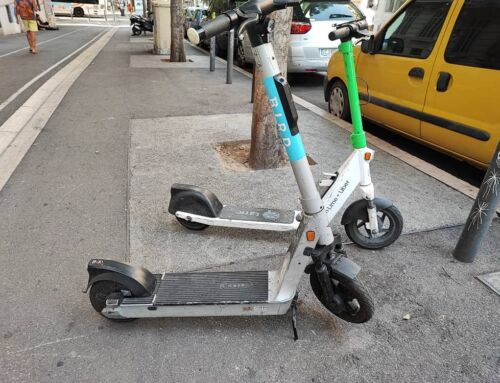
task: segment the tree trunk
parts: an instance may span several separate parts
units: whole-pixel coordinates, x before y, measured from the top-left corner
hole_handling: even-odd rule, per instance
[[[170,60],[172,62],[186,62],[186,58],[184,46],[184,19],[183,0],[171,0],[171,37]]]
[[[250,155],[249,156],[249,165],[254,169],[267,169],[277,167],[286,160],[285,150],[279,133],[276,128],[275,119],[267,96],[262,82],[263,78],[261,70],[255,70],[255,84],[253,96],[254,101],[253,106]],[[292,7],[281,11],[274,12],[271,16],[275,21],[272,43],[278,64],[284,77],[286,77],[287,67],[287,63],[288,47],[292,15]]]

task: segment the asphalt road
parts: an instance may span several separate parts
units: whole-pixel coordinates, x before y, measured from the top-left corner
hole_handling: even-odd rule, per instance
[[[1,37],[0,52],[0,77],[1,81],[0,92],[0,125],[14,112],[19,108],[34,91],[57,71],[62,65],[66,65],[75,55],[59,65],[48,71],[47,70],[98,35],[106,28],[98,27],[61,26],[59,30],[53,31],[38,31],[37,38],[39,52],[36,56],[29,53],[25,34],[18,34]],[[46,72],[23,91],[19,89],[44,72]],[[7,105],[3,105],[13,94],[15,98]]]

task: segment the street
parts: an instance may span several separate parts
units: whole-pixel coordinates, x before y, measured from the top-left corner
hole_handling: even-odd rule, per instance
[[[0,89],[0,123],[2,123],[25,102],[28,97],[62,65],[67,63],[64,59],[69,60],[75,52],[99,34],[105,28],[93,27],[62,26],[58,31],[40,31],[38,38],[41,54],[33,57],[25,55],[28,51],[25,35],[19,34],[2,38],[2,43],[0,47],[0,73],[2,73],[2,85]]]
[[[110,322],[95,312],[82,290],[87,282],[86,264],[94,257],[140,264],[156,272],[260,270],[279,265],[291,239],[289,234],[212,227],[196,233],[185,230],[167,210],[170,186],[175,182],[202,184],[230,203],[297,209],[299,194],[289,167],[262,171],[232,171],[224,167],[212,149],[217,142],[249,139],[251,79],[235,71],[232,85],[225,85],[226,72],[222,64],[210,74],[206,55],[186,44],[187,54],[193,61],[177,66],[151,54],[151,36],[131,37],[129,27],[62,25],[59,31],[39,32],[40,54],[29,55],[24,35],[0,37],[0,126],[29,101],[31,96],[65,66],[94,49],[89,66],[77,65],[81,71],[43,126],[36,126],[38,136],[0,192],[0,270],[1,292],[0,329],[0,382],[156,382],[498,382],[500,378],[498,296],[475,279],[477,275],[499,270],[500,221],[495,220],[475,264],[459,264],[450,255],[474,200],[379,149],[372,172],[379,192],[394,200],[406,219],[402,237],[390,247],[374,252],[348,244],[349,257],[362,267],[362,278],[373,294],[376,305],[375,319],[361,326],[342,321],[325,310],[310,289],[308,275],[301,278],[298,314],[299,341],[294,342],[289,313],[281,316],[247,317],[141,319],[126,323]],[[301,106],[299,124],[317,166],[312,166],[315,178],[339,165],[351,151],[347,132],[314,112]],[[370,125],[367,130],[477,185],[481,182],[481,172]],[[292,77],[292,92],[322,109],[326,109],[320,74]],[[343,230],[336,216],[335,228]]]

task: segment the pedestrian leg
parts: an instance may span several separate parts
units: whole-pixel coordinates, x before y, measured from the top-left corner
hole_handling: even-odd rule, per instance
[[[27,39],[29,46],[31,52],[33,48],[31,33],[32,35],[32,32],[28,30],[26,33]]]
[[[33,31],[31,32],[32,36],[32,45],[33,45],[32,49],[35,53],[37,52],[36,41],[36,32]]]

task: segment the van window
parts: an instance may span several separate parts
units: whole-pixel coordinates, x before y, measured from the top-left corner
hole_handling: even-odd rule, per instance
[[[500,70],[500,2],[497,0],[468,0],[464,4],[457,19],[445,52],[445,60],[450,63],[476,67]]]
[[[430,55],[441,30],[451,4],[451,0],[415,0],[387,27],[381,40],[380,47],[377,53],[382,53],[394,55],[424,59]]]

